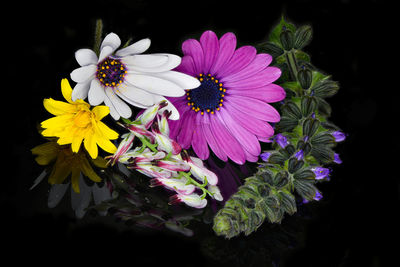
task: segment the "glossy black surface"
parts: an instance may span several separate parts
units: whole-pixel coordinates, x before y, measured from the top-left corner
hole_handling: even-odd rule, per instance
[[[398,241],[388,246],[397,233],[398,222],[394,217],[399,208],[398,155],[398,135],[394,129],[398,121],[398,105],[394,96],[398,88],[397,76],[388,75],[398,43],[390,39],[399,32],[388,12],[395,7],[380,1],[297,1],[293,2],[269,1],[241,1],[237,2],[187,1],[179,4],[168,1],[119,1],[94,1],[89,4],[83,1],[54,2],[46,4],[13,2],[7,9],[12,15],[2,21],[3,65],[2,80],[3,128],[3,171],[0,194],[2,230],[1,241],[4,245],[1,254],[16,261],[25,260],[37,263],[97,264],[107,262],[137,266],[147,266],[151,264],[186,266],[389,266],[392,250],[398,250]],[[281,225],[266,225],[248,238],[240,237],[228,242],[221,239],[215,241],[211,227],[198,225],[198,233],[192,239],[173,234],[130,229],[110,218],[93,218],[89,215],[80,221],[74,219],[67,200],[54,210],[46,208],[46,183],[29,192],[33,181],[42,170],[34,161],[29,149],[43,142],[36,130],[36,124],[49,117],[42,105],[43,98],[61,99],[60,81],[78,66],[73,55],[77,49],[92,46],[93,27],[97,17],[104,20],[105,32],[116,32],[123,40],[131,37],[135,40],[148,37],[153,41],[149,52],[167,52],[182,55],[180,45],[186,38],[198,38],[203,31],[211,29],[219,35],[230,30],[237,35],[240,45],[255,44],[264,40],[271,28],[280,18],[282,11],[297,25],[311,24],[314,31],[313,41],[306,49],[314,65],[332,76],[342,86],[338,94],[329,100],[333,110],[331,120],[349,134],[347,140],[336,148],[344,163],[333,167],[331,181],[319,187],[325,196],[321,202],[303,206],[295,216],[287,217]]]

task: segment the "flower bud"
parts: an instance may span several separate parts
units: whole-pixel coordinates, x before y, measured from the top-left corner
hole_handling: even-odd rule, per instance
[[[192,168],[187,163],[183,161],[179,161],[171,159],[167,160],[161,160],[157,161],[156,166],[160,167],[161,168],[173,171],[183,171],[185,172],[190,170]]]
[[[298,161],[302,160],[304,156],[304,151],[303,150],[299,150],[299,151],[295,153],[295,157],[296,157]]]
[[[302,26],[297,29],[294,35],[294,48],[298,49],[302,49],[305,46],[311,41],[312,35],[312,29],[310,26],[306,25],[304,26]]]
[[[292,49],[293,47],[294,38],[293,37],[293,33],[291,31],[287,30],[283,31],[282,31],[280,35],[280,40],[283,48],[288,51]]]
[[[310,87],[312,80],[312,72],[308,69],[302,69],[298,72],[298,76],[299,82],[302,88],[306,90],[307,89]]]
[[[223,201],[223,197],[218,187],[214,185],[211,185],[211,184],[207,186],[207,189],[213,194],[213,198],[218,201]]]

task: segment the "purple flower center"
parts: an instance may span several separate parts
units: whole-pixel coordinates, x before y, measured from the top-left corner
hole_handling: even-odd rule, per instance
[[[124,77],[127,72],[125,65],[118,59],[108,57],[105,59],[97,65],[97,69],[96,76],[99,81],[105,86],[110,87],[115,87],[119,85],[123,82],[124,78]]]
[[[213,114],[216,111],[220,110],[220,108],[223,104],[223,99],[225,95],[226,89],[223,88],[223,84],[210,74],[207,75],[199,74],[198,78],[201,83],[201,85],[197,88],[187,91],[187,95],[188,105],[192,106],[192,110],[196,112],[200,111],[202,115],[206,112]]]

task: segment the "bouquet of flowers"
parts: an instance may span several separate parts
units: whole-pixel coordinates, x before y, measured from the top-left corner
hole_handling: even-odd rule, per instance
[[[190,236],[194,234],[189,224],[194,220],[212,223],[215,234],[230,238],[243,233],[248,236],[267,220],[271,223],[281,223],[285,213],[294,214],[298,204],[321,200],[322,194],[315,185],[330,179],[331,164],[341,164],[339,156],[333,149],[337,143],[343,141],[346,135],[329,120],[331,108],[325,99],[334,95],[339,88],[338,84],[311,64],[310,56],[302,50],[311,40],[312,30],[309,25],[297,27],[282,18],[269,35],[268,40],[255,46],[247,45],[237,48],[236,34],[229,32],[218,37],[213,31],[205,31],[198,39],[188,39],[182,43],[183,57],[167,53],[145,53],[152,43],[148,38],[133,42],[129,39],[124,45],[116,33],[108,33],[103,37],[102,20],[97,21],[93,49],[84,48],[76,51],[75,57],[79,67],[71,72],[70,79],[64,78],[61,82],[61,91],[65,101],[48,98],[43,101],[44,108],[53,116],[43,121],[38,127],[40,134],[48,141],[32,149],[36,162],[44,166],[44,170],[34,182],[32,189],[46,177],[50,186],[47,206],[55,208],[69,190],[71,195],[71,206],[78,218],[82,218],[91,209],[104,216],[113,216],[135,225],[160,229],[166,228]],[[255,163],[257,170],[244,180],[235,181],[234,173],[222,170],[215,161],[222,162],[226,167],[243,165],[247,162]]]

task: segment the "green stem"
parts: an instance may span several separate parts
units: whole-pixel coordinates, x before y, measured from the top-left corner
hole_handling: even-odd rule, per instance
[[[103,23],[101,19],[97,19],[96,22],[95,34],[94,41],[94,47],[93,49],[97,56],[99,56],[100,52],[100,47],[102,38],[103,28]]]
[[[154,153],[156,153],[159,151],[156,149],[157,145],[155,144],[151,144],[144,136],[143,138],[139,138],[144,146],[146,146],[151,149]]]
[[[298,68],[296,59],[295,54],[295,50],[293,49],[285,53],[286,61],[289,68],[290,75],[292,80],[294,81],[298,81],[298,77],[297,79],[298,73]],[[299,92],[300,96],[302,93],[303,92]]]
[[[205,181],[204,184],[201,184],[196,181],[192,178],[191,179],[191,174],[189,171],[188,173],[184,172],[180,172],[180,175],[182,175],[186,177],[190,183],[196,186],[202,190],[203,192],[203,194],[201,196],[202,199],[204,199],[208,193],[212,198],[213,194],[211,192],[206,189],[205,188],[205,187],[208,183],[207,179],[205,177]]]

